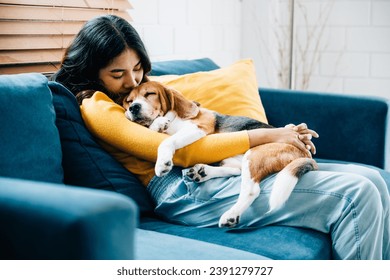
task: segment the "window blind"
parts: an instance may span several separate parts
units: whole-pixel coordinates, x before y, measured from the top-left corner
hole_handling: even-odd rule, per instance
[[[114,14],[122,17],[129,21],[132,21],[127,11],[133,8],[128,0],[0,0],[0,74],[10,74],[26,72],[40,72],[46,74],[55,72],[58,68],[63,55],[66,48],[85,22],[93,17],[104,14]]]

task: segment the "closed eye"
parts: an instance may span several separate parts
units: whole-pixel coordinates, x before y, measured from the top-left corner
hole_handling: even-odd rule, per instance
[[[118,80],[124,77],[122,76],[124,75],[119,75],[121,76],[112,76],[113,79],[118,79]]]
[[[148,92],[145,94],[145,98],[151,97],[152,96],[157,94],[154,92]]]

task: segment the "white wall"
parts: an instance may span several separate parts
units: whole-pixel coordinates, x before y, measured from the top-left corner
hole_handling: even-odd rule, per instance
[[[329,92],[351,93],[369,95],[376,95],[390,98],[390,0],[295,0],[295,38],[294,75],[295,88]],[[285,87],[279,77],[284,75],[281,69],[285,64],[280,57],[281,52],[286,56],[289,50],[278,51],[280,45],[276,37],[288,39],[284,32],[289,32],[289,20],[288,0],[243,0],[243,40],[242,57],[250,56],[255,58],[260,86],[277,87]],[[302,82],[303,74],[311,72],[309,83],[306,87]],[[306,53],[306,62],[299,57],[299,48]],[[308,35],[311,30],[316,30],[316,35],[312,39],[308,39]],[[313,66],[311,71],[307,71],[311,64]],[[307,13],[307,22],[303,19]]]
[[[241,4],[240,0],[131,0],[134,9],[130,10],[130,14],[133,19],[133,25],[141,35],[147,48],[152,61],[166,60],[171,59],[188,59],[206,57],[212,58],[215,62],[221,66],[227,65],[239,59],[241,54],[241,42],[240,38],[241,30]]]
[[[134,9],[130,11],[134,25],[143,39],[153,61],[173,59],[186,59],[209,57],[222,67],[242,58],[252,58],[255,62],[259,85],[265,87],[284,87],[288,86],[289,38],[289,0],[131,0]],[[295,52],[293,72],[295,88],[304,88],[310,90],[383,96],[390,99],[390,0],[295,0]],[[306,63],[299,58],[299,45],[306,54]],[[310,72],[309,82],[306,86],[301,83],[306,72]],[[316,30],[314,39],[307,39],[308,30]],[[307,22],[303,19],[307,13]]]

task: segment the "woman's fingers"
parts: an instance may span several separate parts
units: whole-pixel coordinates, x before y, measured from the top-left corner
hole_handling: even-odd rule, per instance
[[[313,137],[318,138],[319,136],[317,132],[308,128],[307,124],[303,123],[300,124],[296,126],[292,126],[294,127],[292,128],[300,134],[311,134]]]
[[[316,148],[313,142],[312,141],[312,134],[299,134],[298,136],[299,140],[301,140],[305,145],[307,149],[311,151],[312,154],[316,154]]]
[[[294,145],[302,151],[309,157],[311,157],[311,152],[313,149],[315,150],[314,144],[309,140],[302,141],[299,134],[296,134],[296,137],[294,138],[293,145]]]
[[[306,123],[302,123],[298,125],[290,124],[289,124],[284,127],[290,128],[297,132],[297,136],[300,141],[304,144],[306,150],[309,150],[312,154],[316,154],[316,148],[313,142],[312,143],[312,138],[318,138],[319,136],[317,132],[311,129],[309,129]]]
[[[309,129],[306,123],[302,123],[298,125],[292,124],[288,124],[284,127],[288,128],[292,128],[292,129],[300,134],[311,134],[313,137],[318,138],[319,136],[317,132],[311,129]]]

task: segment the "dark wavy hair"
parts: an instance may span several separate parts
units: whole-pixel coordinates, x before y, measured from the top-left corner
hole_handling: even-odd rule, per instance
[[[81,102],[82,99],[91,95],[90,93],[98,90],[104,92],[117,103],[119,97],[112,94],[101,83],[98,76],[99,70],[107,66],[112,60],[123,52],[127,47],[133,50],[139,55],[144,74],[143,81],[147,79],[146,75],[151,71],[151,63],[145,47],[139,35],[133,27],[124,19],[114,15],[103,15],[90,20],[84,25],[68,48],[66,50],[59,70],[50,79],[62,84],[72,92],[75,96],[79,95],[78,101]]]

